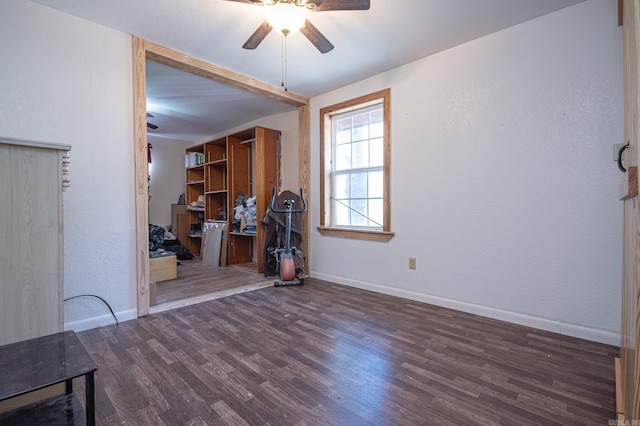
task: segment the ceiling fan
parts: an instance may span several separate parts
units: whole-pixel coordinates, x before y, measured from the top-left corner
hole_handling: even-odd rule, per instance
[[[304,11],[309,10],[314,12],[348,10],[368,10],[370,6],[370,0],[226,0],[262,6],[266,9],[267,18],[248,39],[242,47],[246,49],[255,49],[274,28],[286,37],[298,30],[323,54],[331,51],[334,47],[328,39],[304,17]],[[293,17],[293,21],[280,22],[278,18],[284,18],[285,14],[288,18]]]
[[[158,126],[151,123],[147,120],[147,128],[154,130],[158,129]],[[154,116],[152,114],[148,113],[146,113],[147,118],[154,118]]]

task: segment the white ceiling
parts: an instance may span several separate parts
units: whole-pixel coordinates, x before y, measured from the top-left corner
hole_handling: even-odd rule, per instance
[[[211,136],[260,118],[282,112],[296,110],[293,106],[221,84],[215,83],[207,79],[180,71],[151,61],[147,61],[147,110],[154,118],[148,118],[148,122],[158,126],[156,130],[148,129],[148,134],[169,138],[201,142]]]
[[[335,49],[323,55],[300,33],[287,38],[287,85],[290,92],[310,98],[477,38],[578,3],[585,0],[372,0],[369,11],[307,12],[307,19],[333,43]],[[32,0],[32,1],[145,39],[278,87],[282,80],[282,49],[281,36],[272,31],[254,51],[240,47],[264,20],[264,7],[226,0]],[[180,72],[158,64],[148,63],[147,84],[149,110],[155,117],[149,120],[160,127],[148,133],[160,136],[199,141],[208,136],[261,117],[293,109],[288,106]]]

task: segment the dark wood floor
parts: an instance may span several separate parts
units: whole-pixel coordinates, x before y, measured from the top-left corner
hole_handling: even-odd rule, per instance
[[[188,299],[194,299],[201,301],[219,297],[207,297],[218,295],[226,295],[243,288],[260,286],[265,283],[272,283],[276,278],[265,278],[263,274],[258,272],[254,264],[241,265],[230,267],[221,267],[206,264],[197,259],[193,260],[182,260],[177,268],[177,279],[157,282],[157,304],[173,303]]]
[[[99,367],[96,376],[97,425],[424,425],[437,424],[466,425],[497,424],[516,425],[537,424],[604,425],[615,416],[614,358],[618,352],[616,348],[411,301],[310,279],[301,287],[265,288],[198,304],[80,333],[79,337]]]

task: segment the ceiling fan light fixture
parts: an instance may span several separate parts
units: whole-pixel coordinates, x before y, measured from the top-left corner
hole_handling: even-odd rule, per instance
[[[286,2],[279,2],[276,4],[268,7],[266,14],[266,19],[270,26],[282,35],[287,36],[295,34],[298,30],[304,26],[306,18],[304,12],[304,8],[297,7],[294,3]]]

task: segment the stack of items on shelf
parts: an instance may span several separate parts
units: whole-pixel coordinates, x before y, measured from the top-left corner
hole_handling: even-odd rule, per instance
[[[185,156],[185,167],[189,168],[190,167],[194,167],[198,165],[204,164],[205,160],[204,154],[203,153],[195,152],[187,152]]]
[[[204,196],[203,195],[199,195],[197,200],[190,203],[189,208],[192,210],[204,210],[205,206]]]
[[[242,232],[248,234],[257,234],[257,219],[256,198],[255,196],[250,198],[244,193],[239,193],[235,203],[234,212],[233,231],[238,232]]]
[[[245,220],[245,226],[242,232],[249,234],[257,234],[257,220],[256,201],[256,197],[252,197],[247,200],[245,208],[243,212]]]

